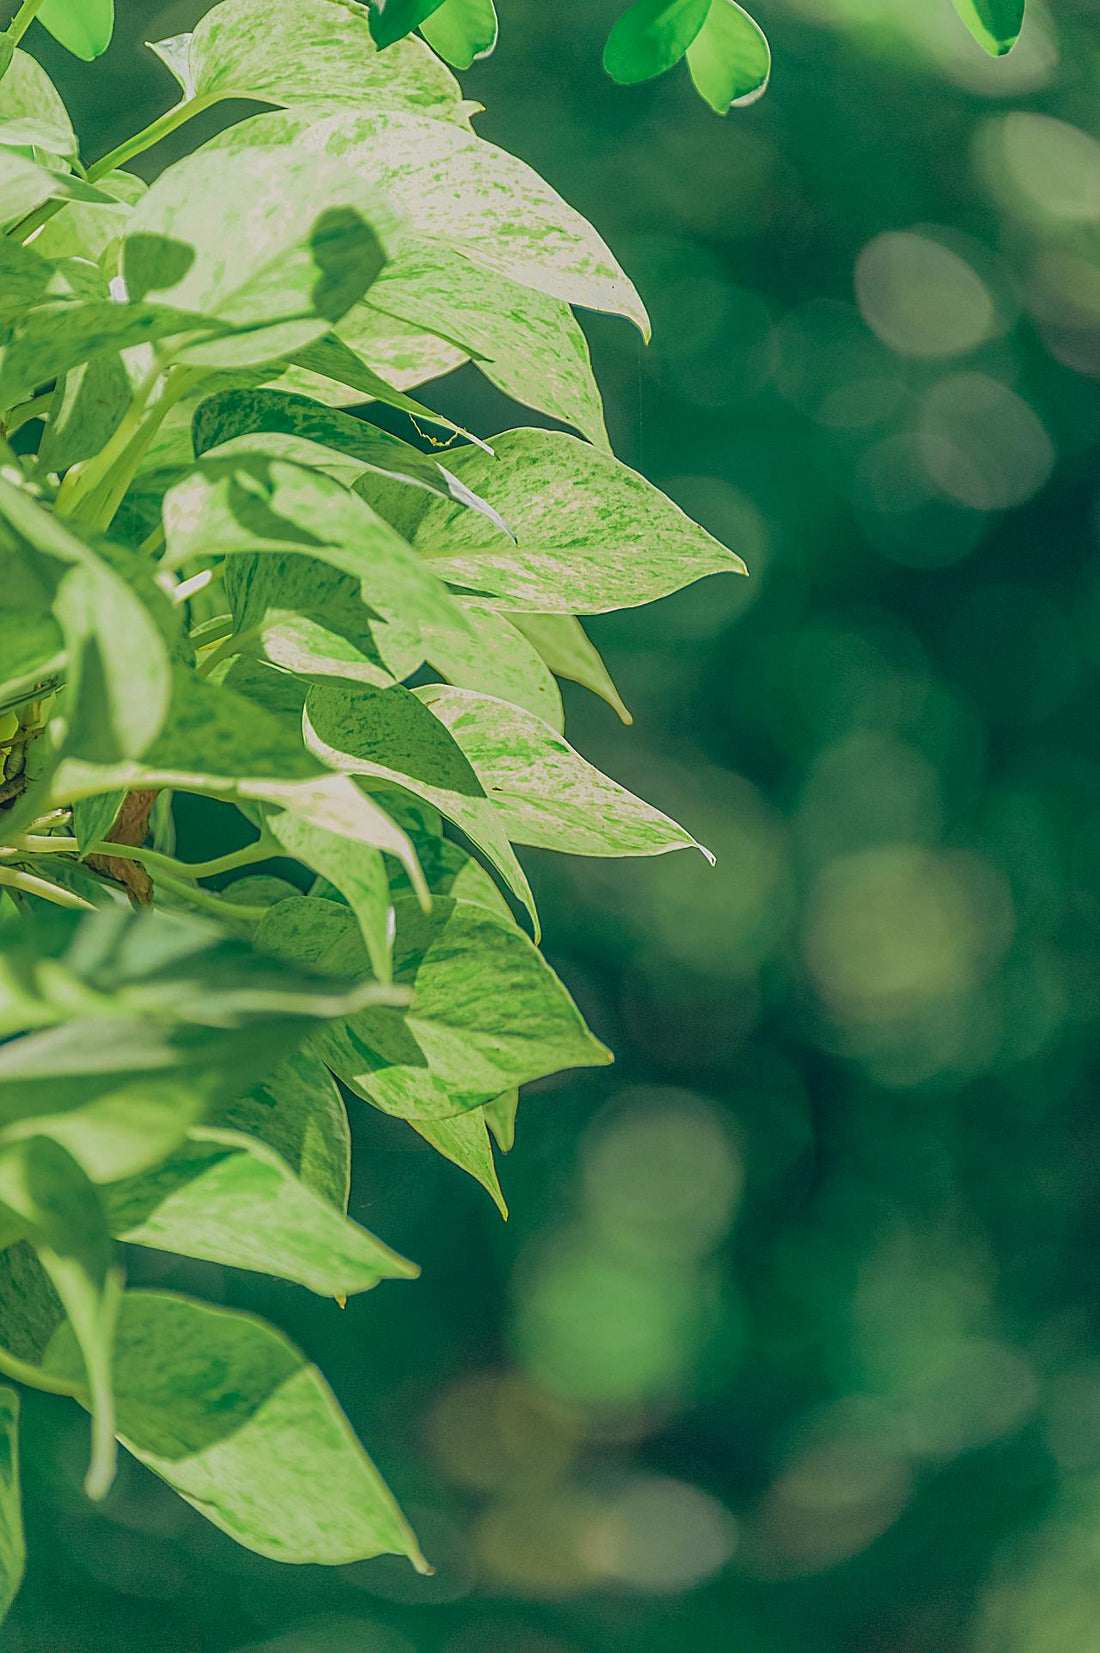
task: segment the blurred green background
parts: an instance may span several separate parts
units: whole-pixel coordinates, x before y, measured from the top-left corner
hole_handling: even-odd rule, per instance
[[[502,1173],[512,1221],[399,1125],[359,1110],[354,1214],[425,1267],[419,1284],[387,1286],[340,1309],[255,1277],[148,1257],[141,1275],[269,1314],[319,1362],[418,1526],[435,1578],[386,1560],[337,1570],[285,1569],[242,1553],[130,1462],[102,1512],[81,1498],[86,1423],[64,1402],[27,1397],[31,1572],[0,1645],[8,1653],[1070,1653],[1100,1650],[1100,1122],[1094,1077],[1100,1046],[1100,766],[1096,447],[1100,428],[1100,3],[1031,0],[1023,42],[1006,61],[986,61],[943,0],[759,0],[777,62],[766,99],[719,122],[693,95],[685,72],[627,91],[603,79],[598,53],[617,4],[504,0],[501,48],[464,82],[487,106],[479,130],[523,156],[594,220],[636,279],[656,321],[653,347],[600,317],[589,328],[617,449],[746,558],[750,580],[712,580],[657,606],[593,625],[637,721],[626,731],[598,701],[570,697],[570,735],[590,758],[684,820],[718,855],[628,864],[529,856],[554,961],[619,1059],[614,1071],[535,1087]],[[117,43],[93,71],[28,36],[63,88],[93,156],[168,105],[169,77],[137,44],[188,27],[203,7],[127,3]],[[436,404],[487,432],[525,419],[467,369],[439,387]]]

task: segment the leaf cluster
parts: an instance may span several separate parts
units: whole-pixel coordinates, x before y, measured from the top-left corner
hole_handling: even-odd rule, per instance
[[[212,1521],[255,1551],[290,1561],[339,1563],[390,1551],[424,1565],[411,1530],[320,1376],[278,1331],[234,1311],[124,1284],[128,1244],[271,1274],[336,1301],[417,1269],[349,1217],[349,1104],[394,1115],[503,1203],[491,1145],[510,1146],[521,1084],[610,1057],[538,950],[539,916],[516,846],[614,858],[698,847],[688,831],[593,767],[566,740],[559,679],[574,680],[629,717],[582,623],[585,616],[651,601],[708,574],[744,571],[740,560],[612,454],[576,305],[649,326],[639,294],[595,230],[524,163],[480,139],[455,79],[423,39],[378,46],[376,15],[340,0],[222,0],[190,34],[155,47],[181,88],[176,106],[109,156],[85,165],[64,104],[35,58],[15,45],[0,83],[0,931],[0,1371],[17,1383],[76,1398],[93,1416],[88,1495],[107,1491],[118,1440]],[[474,437],[434,414],[424,387],[462,361],[556,426]],[[196,113],[232,98],[261,107],[143,185],[124,164]],[[22,1567],[14,1389],[0,1395],[0,1596],[11,1598]],[[222,808],[225,852],[199,859],[178,840],[177,798],[187,793]],[[50,0],[40,16],[75,51],[100,50],[110,15]]]

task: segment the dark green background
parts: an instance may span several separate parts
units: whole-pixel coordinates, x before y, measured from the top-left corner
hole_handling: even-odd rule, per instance
[[[599,702],[570,695],[570,735],[589,757],[684,820],[718,855],[626,864],[529,856],[552,957],[619,1060],[612,1072],[550,1082],[527,1096],[503,1178],[512,1221],[395,1123],[360,1116],[353,1214],[424,1265],[424,1278],[336,1307],[254,1277],[146,1258],[144,1276],[269,1314],[318,1361],[417,1524],[436,1577],[385,1560],[336,1571],[279,1568],[241,1552],[129,1462],[103,1511],[80,1496],[87,1423],[63,1402],[27,1397],[26,1472],[32,1557],[26,1590],[0,1640],[7,1653],[760,1653],[1090,1653],[1100,1645],[1100,1137],[1097,1102],[1100,822],[1095,455],[1100,414],[1100,147],[1095,143],[1100,11],[1094,0],[1031,1],[1025,41],[1004,63],[985,61],[943,0],[773,0],[758,7],[777,57],[766,99],[718,121],[678,71],[647,88],[614,89],[598,58],[615,5],[503,0],[503,45],[465,84],[488,106],[478,128],[528,160],[601,227],[653,309],[654,346],[598,317],[590,329],[617,450],[745,556],[751,580],[713,580],[656,607],[593,625],[637,720],[625,731]],[[169,78],[136,44],[189,26],[200,7],[131,4],[107,59],[87,70],[32,33],[94,157],[168,104]],[[468,369],[437,389],[438,404],[487,432],[523,419]]]

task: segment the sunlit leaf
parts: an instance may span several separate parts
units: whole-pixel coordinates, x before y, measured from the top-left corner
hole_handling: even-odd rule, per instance
[[[516,542],[488,536],[482,519],[463,520],[455,509],[429,501],[416,519],[400,526],[441,577],[504,608],[535,613],[594,613],[646,603],[714,572],[745,572],[744,564],[649,483],[620,462],[562,433],[517,429],[494,440],[494,457],[469,447],[451,456],[454,473],[496,508],[515,533]]]
[[[695,88],[717,113],[724,115],[732,107],[753,102],[766,91],[771,69],[771,53],[766,36],[752,17],[734,0],[711,0],[711,6],[702,29],[687,50],[687,62]]]
[[[433,685],[414,691],[448,729],[469,760],[512,841],[571,853],[604,856],[653,855],[680,848],[701,848],[685,829],[586,762],[556,730],[519,706],[457,688]]]
[[[614,709],[624,723],[630,724],[632,719],[601,657],[576,617],[563,614],[520,614],[513,617],[517,627],[530,640],[552,672],[557,676],[577,683],[595,693]]]
[[[363,1451],[320,1374],[279,1332],[250,1316],[165,1293],[136,1291],[124,1293],[116,1339],[115,1386],[120,1439],[126,1447],[212,1522],[248,1548],[278,1560],[340,1564],[387,1552],[406,1555],[421,1569],[424,1565],[414,1538],[381,1477]],[[60,1327],[42,1359],[45,1373],[86,1403],[78,1352],[67,1326]]]
[[[272,1275],[301,1284],[322,1295],[345,1296],[370,1289],[383,1278],[415,1277],[416,1269],[298,1180],[276,1152],[243,1133],[212,1126],[194,1128],[185,1143],[156,1167],[104,1192],[111,1232],[127,1242]]]
[[[37,14],[39,20],[69,52],[86,61],[94,60],[107,49],[112,37],[114,22],[114,0],[45,0]]]

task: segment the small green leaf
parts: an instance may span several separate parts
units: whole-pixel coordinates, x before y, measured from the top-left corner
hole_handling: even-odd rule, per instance
[[[557,729],[563,728],[564,716],[560,694],[553,676],[538,652],[508,617],[469,598],[461,603],[470,627],[446,632],[430,631],[426,644],[427,660],[453,684],[493,695],[527,709]]]
[[[106,51],[111,41],[114,24],[114,0],[45,0],[37,14],[38,19],[57,40],[72,54],[85,61],[92,61]]]
[[[409,34],[441,7],[443,0],[367,0],[371,33],[379,48],[390,46]]]
[[[362,4],[334,4],[332,0],[224,0],[206,13],[191,36],[161,44],[174,48],[176,64],[187,47],[185,90],[202,99],[248,98],[276,105],[330,109],[334,106],[411,109],[449,120],[463,121],[460,89],[452,76],[417,40],[405,40],[380,55]]]
[[[102,1499],[110,1488],[115,1473],[114,1408],[111,1377],[112,1344],[122,1282],[101,1199],[77,1163],[63,1148],[46,1137],[32,1137],[0,1148],[0,1205],[17,1221],[22,1236],[32,1245],[64,1307],[82,1358],[93,1419],[92,1456],[84,1488],[91,1499]]]
[[[187,1142],[158,1166],[105,1192],[110,1231],[124,1241],[290,1280],[322,1295],[337,1297],[368,1290],[385,1278],[413,1278],[418,1270],[299,1181],[276,1152],[246,1135],[217,1126],[193,1128]]]
[[[442,4],[420,23],[420,33],[436,53],[455,68],[466,71],[476,61],[490,55],[495,48],[498,32],[498,23],[494,0],[443,0]]]
[[[427,915],[406,895],[396,898],[395,983],[412,990],[407,1010],[370,1008],[323,1029],[313,1046],[346,1086],[383,1111],[416,1120],[444,1118],[485,1103],[511,1087],[565,1067],[600,1065],[611,1056],[589,1031],[567,991],[516,925],[478,905],[438,897]],[[343,975],[365,965],[362,944],[351,915],[331,902],[301,897],[272,908],[260,926],[259,942],[282,954]]]
[[[634,0],[634,4],[617,20],[610,33],[603,54],[604,68],[612,78],[622,84],[635,84],[661,74],[678,62],[704,25],[711,0]]]
[[[434,806],[478,847],[535,918],[531,889],[477,776],[455,741],[414,695],[400,686],[380,691],[364,686],[341,688],[325,685],[312,688],[306,703],[305,730],[308,746],[330,767],[400,787]]]
[[[110,252],[116,248],[133,205],[146,191],[147,185],[133,174],[116,170],[106,175],[101,181],[102,190],[112,199],[97,203],[71,200],[47,222],[35,237],[34,248],[46,258],[79,257],[94,263],[107,259]]]
[[[953,0],[957,12],[978,43],[992,56],[1002,56],[1012,49],[1021,31],[1024,19],[1026,0]]]
[[[206,398],[197,407],[192,424],[194,451],[197,457],[234,440],[236,452],[246,451],[243,438],[253,438],[248,447],[262,453],[262,437],[276,433],[297,439],[302,445],[302,462],[325,468],[335,455],[346,455],[351,464],[346,468],[352,479],[368,472],[456,501],[483,512],[501,528],[505,526],[497,514],[459,483],[438,460],[365,420],[327,406],[308,397],[269,388],[257,387],[222,392]],[[294,451],[286,451],[285,457],[295,458]]]
[[[516,1122],[519,1100],[519,1089],[512,1089],[485,1105],[484,1114],[486,1122],[493,1134],[502,1153],[508,1153],[514,1145]]]
[[[232,326],[233,335],[176,351],[192,365],[231,367],[275,359],[317,339],[365,293],[387,258],[387,240],[397,233],[393,215],[376,190],[348,165],[311,154],[242,148],[230,153],[202,150],[166,169],[136,206],[125,228],[122,272],[135,299],[156,299]]]
[[[358,920],[373,972],[382,982],[390,980],[390,903],[389,886],[382,851],[395,852],[404,836],[380,809],[378,843],[357,842],[323,830],[284,811],[270,811],[265,818],[267,829],[278,841],[282,848],[328,881],[343,894]]]
[[[475,1179],[490,1195],[503,1217],[507,1221],[508,1213],[495,1165],[485,1110],[477,1108],[453,1117],[429,1120],[419,1119],[408,1121],[413,1129],[440,1154]]]
[[[771,71],[771,53],[766,37],[757,23],[735,0],[712,0],[704,26],[687,50],[687,62],[694,85],[706,102],[719,114],[725,115],[731,107],[752,103],[766,91]]]
[[[82,857],[97,843],[106,838],[112,827],[125,797],[125,791],[115,790],[97,796],[78,800],[74,803],[72,827]]]
[[[46,71],[32,55],[17,47],[0,84],[0,124],[25,120],[42,123],[59,135],[54,153],[60,156],[74,156],[77,152],[77,141],[65,104]]]
[[[557,676],[577,683],[596,694],[615,710],[622,722],[628,725],[633,721],[601,657],[575,616],[560,614],[541,615],[521,614],[513,617],[515,625],[530,640],[552,672]]]
[[[698,848],[713,863],[713,857],[678,824],[588,764],[557,731],[518,706],[462,689],[431,685],[414,692],[446,726],[470,762],[513,842],[573,853],[600,856],[654,855],[681,848]]]
[[[331,1074],[316,1055],[302,1047],[243,1095],[215,1111],[209,1123],[245,1133],[272,1148],[306,1187],[340,1211],[346,1214],[350,1187],[351,1152],[349,1127],[345,1107]]]
[[[495,508],[514,531],[517,543],[487,536],[484,519],[462,518],[455,508],[429,501],[415,524],[402,522],[402,530],[440,576],[501,608],[536,613],[593,613],[644,604],[714,572],[745,572],[744,564],[642,477],[616,460],[568,435],[540,430],[514,430],[494,439],[494,456],[469,447],[452,454],[451,469]]]
[[[21,1584],[25,1563],[25,1542],[22,1518],[18,1443],[19,1398],[15,1390],[0,1386],[0,1622],[2,1622]]]
[[[68,660],[68,693],[71,705],[69,741],[81,740],[87,756],[105,761],[136,755],[148,745],[162,723],[167,707],[170,683],[167,650],[158,627],[140,597],[108,561],[77,537],[59,517],[43,509],[28,493],[0,477],[0,518],[60,573],[52,608],[65,638]],[[141,694],[134,694],[135,679],[141,683]]]
[[[25,157],[16,149],[0,145],[0,223],[10,224],[47,200],[53,198],[112,205],[112,198],[103,190],[90,185],[67,172],[56,170]]]
[[[421,1571],[426,1568],[413,1535],[378,1472],[362,1450],[322,1377],[279,1332],[250,1316],[166,1293],[133,1290],[124,1294],[116,1337],[115,1385],[120,1439],[126,1447],[212,1522],[246,1547],[282,1562],[342,1564],[384,1553],[406,1554]],[[79,1356],[67,1326],[62,1326],[48,1345],[43,1363],[45,1374],[87,1404]]]

